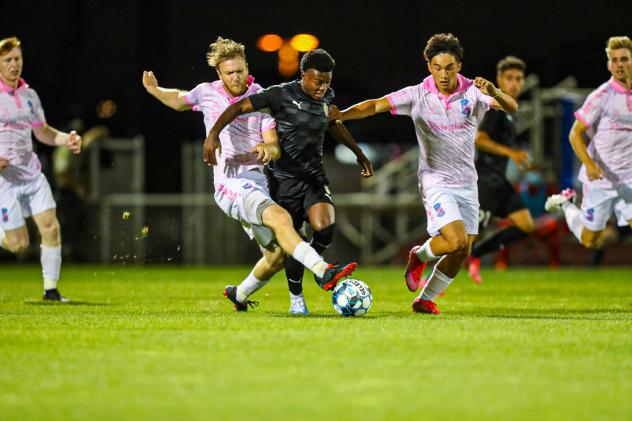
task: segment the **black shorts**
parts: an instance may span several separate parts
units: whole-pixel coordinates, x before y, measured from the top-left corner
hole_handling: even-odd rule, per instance
[[[480,228],[485,229],[492,217],[504,218],[514,212],[527,208],[521,196],[515,189],[507,179],[496,174],[487,174],[479,173],[478,185],[480,208],[479,214],[480,216]]]
[[[333,205],[327,179],[322,177],[312,180],[281,178],[276,178],[268,170],[267,175],[270,194],[273,200],[289,212],[291,216],[296,230],[300,229],[304,222],[308,221],[308,210],[314,205],[318,203],[328,203]]]

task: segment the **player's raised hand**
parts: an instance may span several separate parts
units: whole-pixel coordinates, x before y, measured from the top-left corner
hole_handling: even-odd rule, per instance
[[[143,71],[142,83],[146,90],[149,90],[158,86],[158,82],[156,77],[155,76],[152,71]]]
[[[8,159],[4,158],[5,157],[0,157],[0,172],[1,172],[9,166],[9,162]]]
[[[593,162],[593,163],[586,165],[586,174],[589,180],[593,181],[604,178],[605,177],[605,173],[604,172],[598,165]]]
[[[67,146],[73,154],[79,154],[81,151],[82,140],[81,136],[77,134],[77,132],[73,130],[69,134],[68,140],[67,142]]]
[[[474,84],[480,91],[489,96],[494,97],[498,96],[499,92],[493,83],[481,77],[476,77],[474,80]]]
[[[217,156],[221,156],[221,143],[218,135],[213,133],[212,130],[207,137],[204,143],[204,161],[208,166],[217,165],[216,152],[217,150]]]
[[[359,155],[357,155],[357,160],[358,164],[362,167],[361,174],[364,178],[368,178],[372,176],[373,174],[373,167],[371,161],[362,153]]]

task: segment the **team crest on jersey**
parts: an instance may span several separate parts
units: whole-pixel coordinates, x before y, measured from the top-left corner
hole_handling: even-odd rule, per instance
[[[445,215],[445,210],[441,207],[441,203],[437,203],[433,205],[433,207],[438,217],[441,217]]]
[[[461,107],[462,109],[461,111],[463,115],[468,116],[469,116],[470,113],[472,109],[469,103],[469,100],[465,98],[464,98],[460,100]]]
[[[9,217],[8,210],[7,208],[2,208],[1,210],[2,218],[3,222],[7,222],[9,221]]]
[[[595,213],[595,209],[593,208],[590,208],[586,209],[586,219],[591,222],[594,221]]]
[[[32,101],[30,100],[28,100],[27,103],[29,107],[31,115],[35,115],[35,112]]]

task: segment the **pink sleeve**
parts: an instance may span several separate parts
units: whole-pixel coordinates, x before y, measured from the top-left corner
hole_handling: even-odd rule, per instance
[[[414,86],[410,86],[386,95],[385,97],[391,106],[391,114],[396,115],[405,115],[410,116],[412,111],[413,105],[413,96],[412,91],[414,88]]]
[[[603,89],[600,89],[593,92],[589,95],[584,103],[575,113],[576,119],[582,122],[586,127],[590,127],[598,121],[601,116],[603,105],[607,97],[607,91]]]
[[[45,114],[39,98],[36,92],[33,90],[34,96],[32,106],[32,126],[36,128],[44,126],[46,122]]]
[[[187,104],[191,106],[194,111],[200,111],[199,105],[200,105],[201,92],[205,84],[198,84],[194,89],[190,91],[184,96],[184,100]]]
[[[271,116],[271,115],[264,113],[262,113],[263,116],[261,122],[261,129],[262,133],[266,131],[270,130],[276,127],[276,122]]]

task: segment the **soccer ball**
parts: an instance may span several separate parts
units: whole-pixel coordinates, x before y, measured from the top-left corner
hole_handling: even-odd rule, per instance
[[[367,313],[372,304],[372,294],[370,288],[362,281],[354,279],[347,279],[337,284],[333,291],[332,300],[334,308],[339,314],[346,317],[353,316],[361,316]]]

